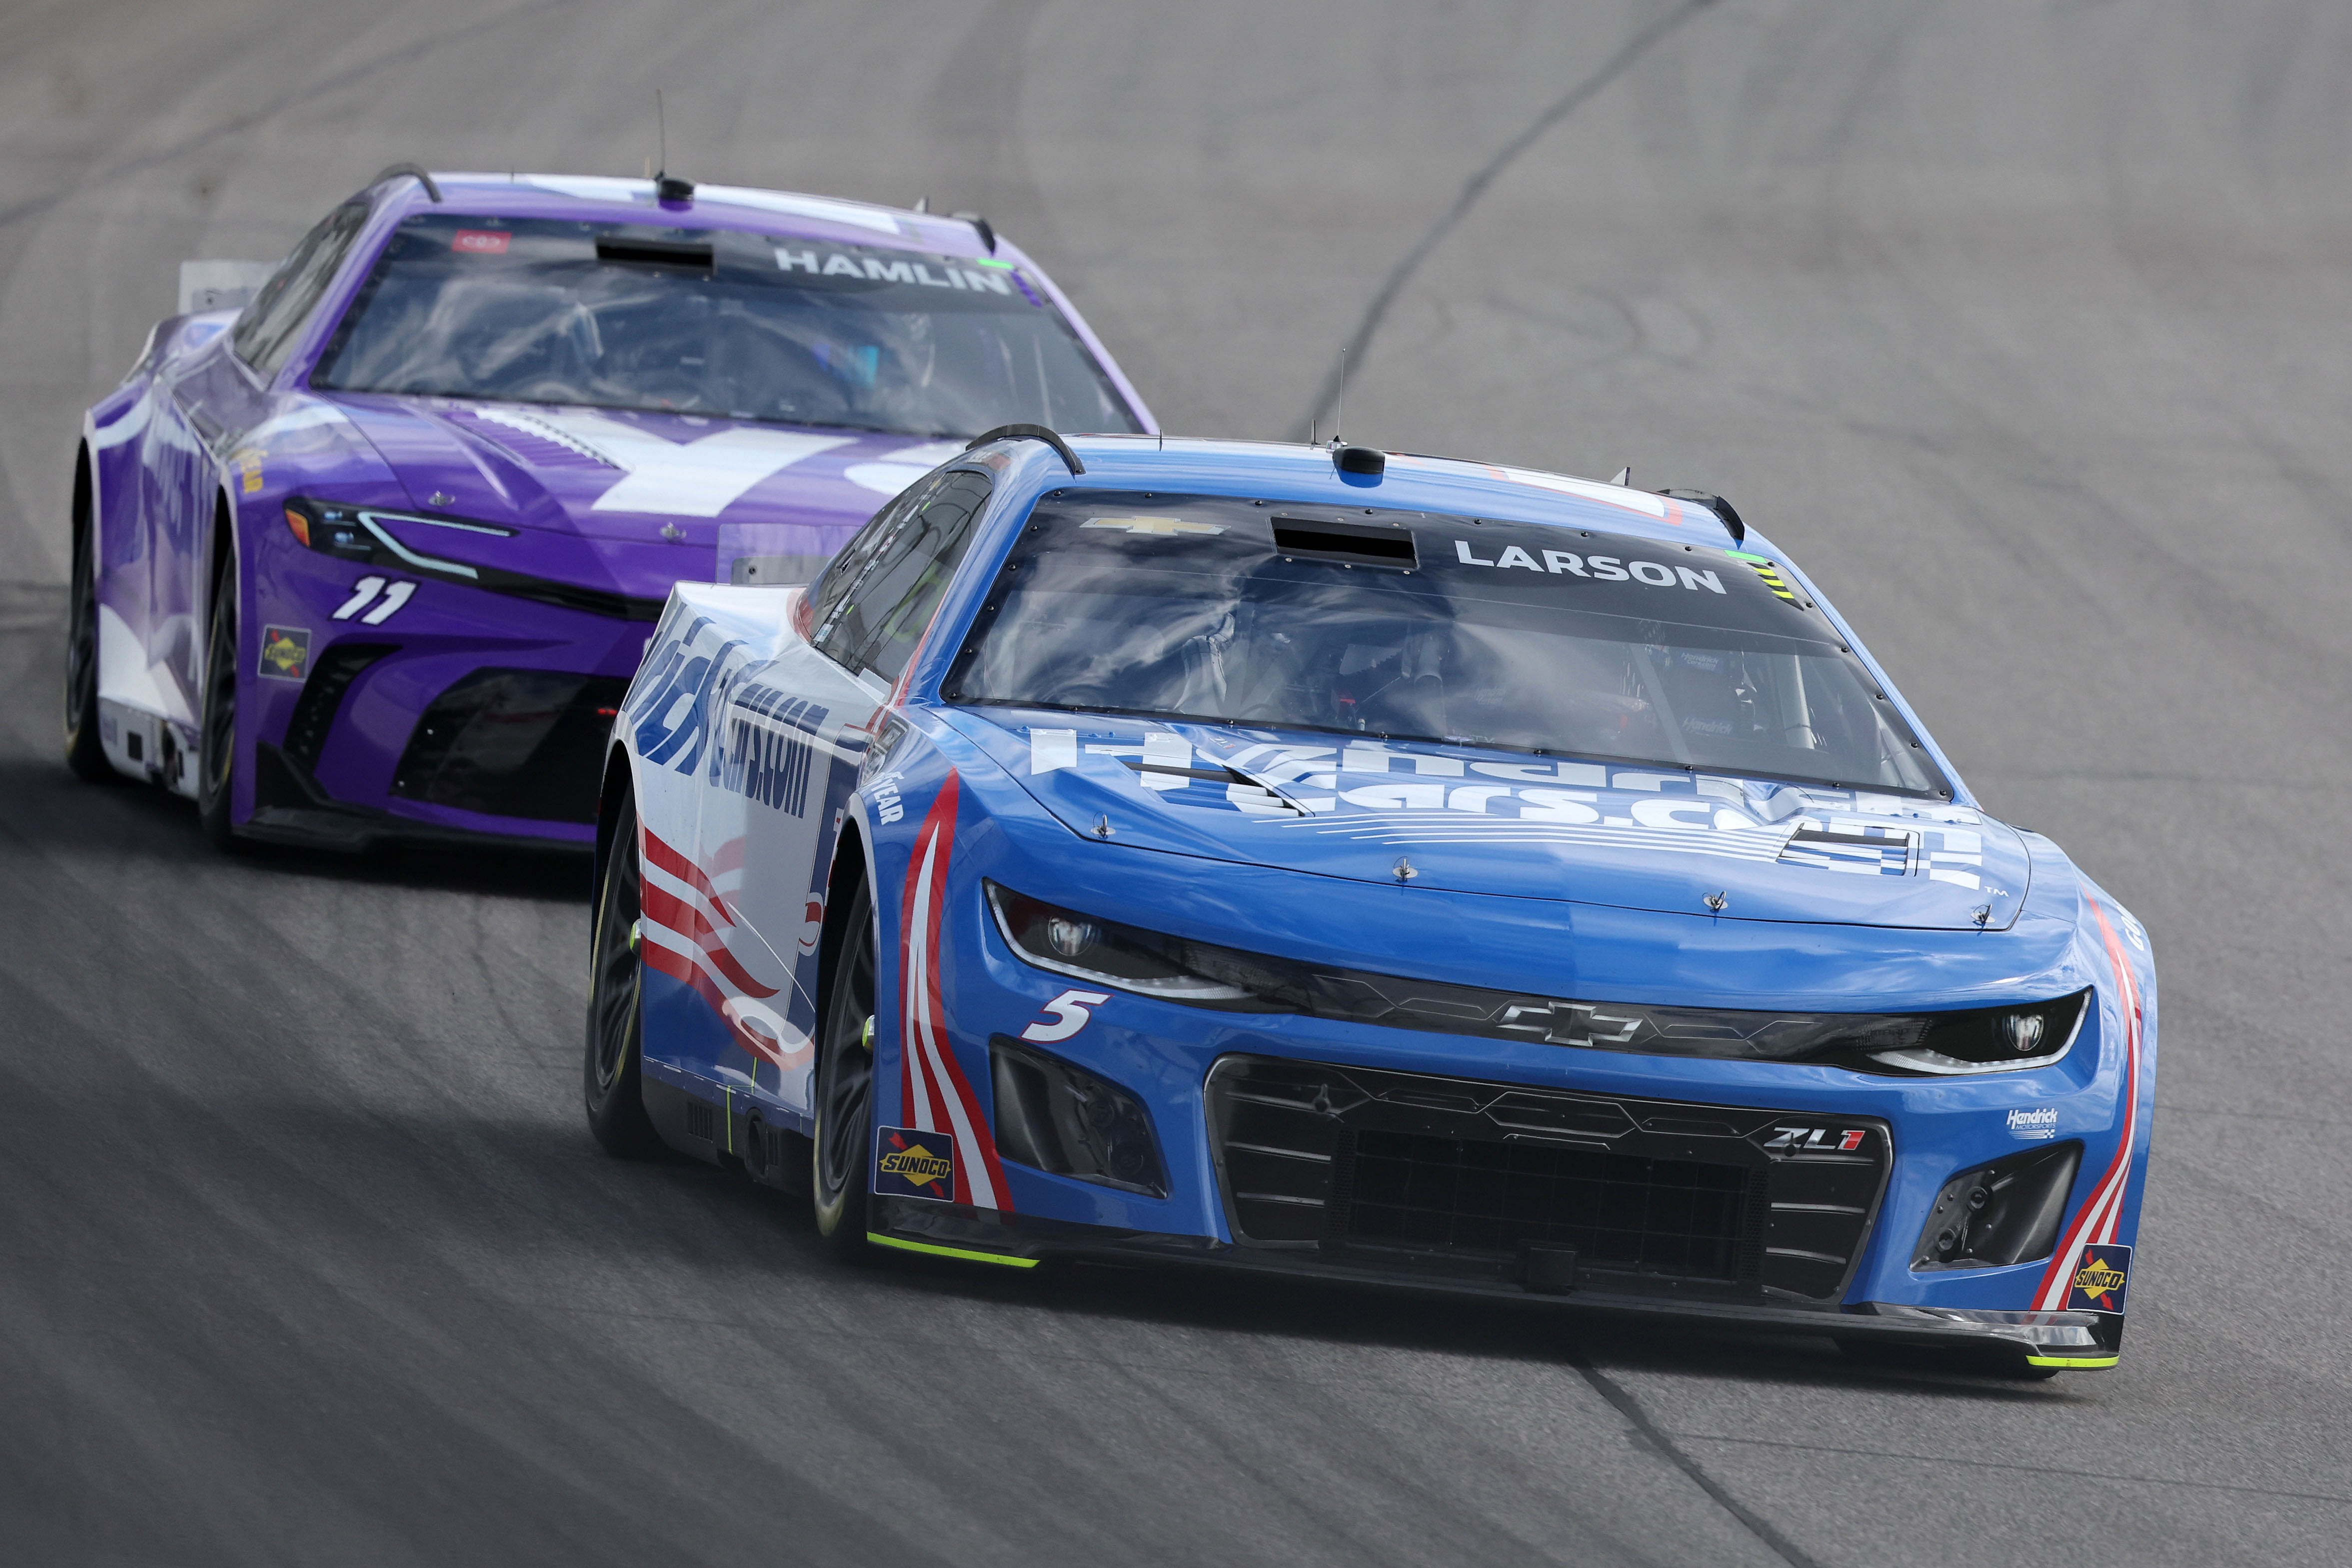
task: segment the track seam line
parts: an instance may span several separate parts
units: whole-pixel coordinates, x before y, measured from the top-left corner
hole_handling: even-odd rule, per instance
[[[1640,1437],[1675,1466],[1760,1542],[1794,1568],[1820,1568],[1816,1561],[1780,1533],[1777,1529],[1736,1500],[1649,1416],[1631,1393],[1607,1375],[1581,1353],[1572,1353],[1568,1358],[1592,1388],[1632,1424]]]
[[[1562,96],[1468,178],[1451,206],[1392,269],[1370,302],[1345,348],[1345,361],[1360,361],[1397,296],[1433,250],[1457,226],[1486,193],[1491,184],[1542,136],[1614,80],[1653,47],[1716,0],[1685,0],[1681,6],[1636,35],[1596,71]],[[1337,363],[1326,378],[1310,409],[1310,418],[1294,426],[1293,439],[1305,440],[1315,423],[1331,411],[1340,385],[1341,365]]]

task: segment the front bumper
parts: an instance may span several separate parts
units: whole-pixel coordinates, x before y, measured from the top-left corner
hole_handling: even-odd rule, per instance
[[[457,583],[421,581],[302,550],[288,542],[256,585],[255,621],[300,650],[299,663],[247,670],[238,716],[241,746],[236,821],[240,833],[259,840],[356,851],[381,841],[469,842],[586,849],[593,844],[595,799],[608,726],[640,658],[651,626],[630,615],[533,601]],[[356,580],[391,581],[412,591],[380,624],[351,612]]]
[[[1381,1290],[1559,1307],[1581,1312],[1831,1336],[1843,1342],[1990,1349],[2040,1369],[2096,1369],[2116,1364],[2123,1314],[1948,1301],[1878,1299],[1864,1262],[1873,1254],[1909,1260],[1919,1239],[1917,1215],[1887,1216],[1885,1200],[1895,1164],[1895,1129],[1886,1120],[1847,1113],[1790,1111],[1227,1052],[1203,1076],[1200,1143],[1223,1223],[1208,1235],[1154,1228],[1138,1205],[1122,1216],[1002,1210],[877,1193],[870,1235],[885,1246],[1018,1268],[1066,1258],[1207,1266]],[[1910,1276],[1927,1290],[1948,1288],[1932,1270]]]

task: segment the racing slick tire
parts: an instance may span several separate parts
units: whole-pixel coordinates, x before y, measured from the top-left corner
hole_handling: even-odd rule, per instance
[[[234,552],[224,552],[211,597],[199,736],[196,806],[203,832],[217,850],[234,852],[238,847],[232,821],[238,663],[238,606]]]
[[[869,891],[861,883],[849,906],[843,946],[831,978],[824,1023],[820,1031],[811,1197],[817,1230],[835,1255],[847,1261],[866,1260],[874,1251],[866,1239],[870,1184],[868,1171],[873,1151],[872,1031],[876,983],[873,906]]]
[[[118,777],[104,753],[98,706],[99,670],[99,608],[96,586],[95,532],[89,464],[85,454],[78,455],[72,495],[70,608],[64,676],[64,747],[66,762],[74,774],[86,782],[110,781]]]
[[[592,992],[588,1009],[583,1071],[584,1105],[591,1132],[608,1154],[627,1159],[655,1154],[661,1143],[644,1104],[641,1088],[642,1018],[641,891],[637,816],[632,793],[622,791],[612,841],[596,896],[592,939]]]

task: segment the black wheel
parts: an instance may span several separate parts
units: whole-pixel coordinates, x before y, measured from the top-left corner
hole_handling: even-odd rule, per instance
[[[197,801],[200,822],[206,838],[217,848],[226,852],[237,848],[231,821],[233,797],[238,663],[238,609],[234,551],[225,552],[211,598],[201,722],[197,777]]]
[[[89,468],[86,455],[77,459],[72,497],[70,612],[64,679],[64,745],[67,765],[79,778],[94,783],[117,778],[103,751],[98,710],[99,610],[96,580],[95,525]]]
[[[869,893],[861,885],[852,901],[820,1030],[816,1100],[817,1124],[813,1155],[812,1201],[818,1230],[836,1255],[856,1261],[871,1254],[866,1237],[873,1141],[873,1061],[871,1040],[876,987],[873,907]]]
[[[591,1131],[608,1154],[635,1158],[655,1152],[660,1144],[644,1105],[641,1090],[642,1008],[638,824],[632,795],[623,795],[604,874],[597,894],[592,939],[592,991],[588,1011],[583,1070],[585,1107]]]

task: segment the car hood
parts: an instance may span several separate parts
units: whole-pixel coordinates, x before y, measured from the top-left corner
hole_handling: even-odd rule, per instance
[[[654,550],[655,576],[719,580],[803,580],[889,497],[963,448],[961,442],[638,412],[340,393],[331,400],[393,469],[414,510],[617,546],[625,555]],[[764,569],[738,568],[738,561],[763,561]]]
[[[2012,829],[1970,808],[1901,796],[1469,747],[1244,727],[1153,723],[1041,710],[992,707],[952,709],[949,719],[1070,830],[1148,848],[1378,883],[1554,900],[1714,918],[1948,930],[2005,929],[2016,919],[2032,875],[2027,846]]]

